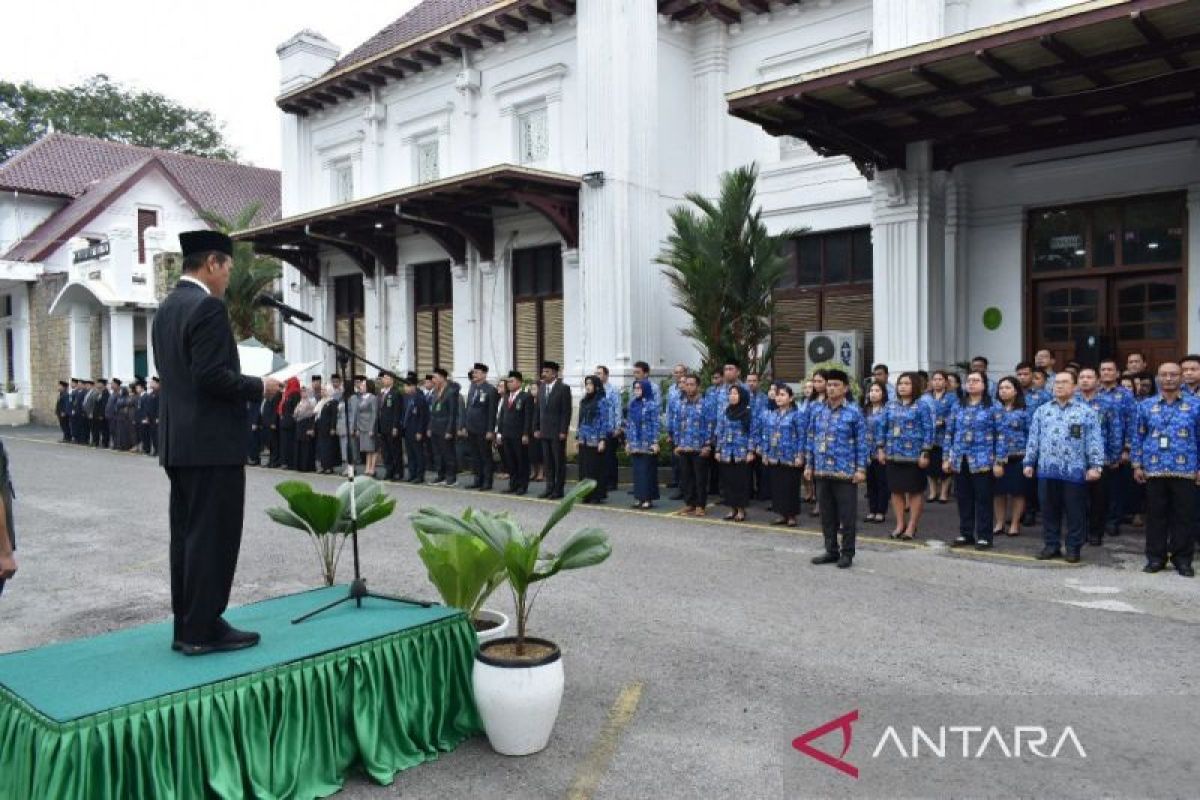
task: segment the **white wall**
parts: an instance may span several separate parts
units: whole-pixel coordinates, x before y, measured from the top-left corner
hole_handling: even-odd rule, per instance
[[[27,236],[50,215],[66,204],[66,200],[17,192],[5,191],[0,193],[0,256]]]

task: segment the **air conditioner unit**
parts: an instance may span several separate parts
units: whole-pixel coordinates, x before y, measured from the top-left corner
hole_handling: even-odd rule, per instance
[[[858,330],[839,330],[835,331],[808,331],[805,336],[806,373],[810,376],[818,369],[836,368],[845,371],[854,383],[863,373],[863,332]]]

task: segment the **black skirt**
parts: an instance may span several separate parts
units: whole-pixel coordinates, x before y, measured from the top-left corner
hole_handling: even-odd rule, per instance
[[[745,508],[749,505],[751,485],[751,473],[750,464],[743,460],[729,462],[719,462],[721,495],[725,505],[735,508]]]
[[[798,516],[800,509],[800,493],[802,470],[796,466],[781,464],[774,464],[767,468],[770,484],[772,506],[775,512],[786,518],[792,518]]]
[[[1019,455],[1011,455],[1005,464],[1003,476],[997,480],[994,486],[994,495],[1020,496],[1024,494],[1026,480],[1023,474],[1023,457]]]
[[[926,490],[927,480],[925,472],[917,463],[902,462],[898,463],[889,461],[886,466],[887,484],[891,493],[916,494],[922,493]]]
[[[929,456],[929,464],[925,471],[928,478],[935,480],[940,480],[946,477],[943,468],[943,459],[944,455],[941,447],[932,447]]]

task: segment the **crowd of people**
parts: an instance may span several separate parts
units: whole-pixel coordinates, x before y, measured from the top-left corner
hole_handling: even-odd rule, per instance
[[[893,522],[892,539],[915,540],[927,504],[957,502],[958,534],[951,546],[985,550],[1041,520],[1044,546],[1037,558],[1079,562],[1084,545],[1096,546],[1131,525],[1145,528],[1146,571],[1159,571],[1171,563],[1179,573],[1191,577],[1196,517],[1200,512],[1200,356],[1160,364],[1152,374],[1142,353],[1131,353],[1123,368],[1113,359],[1055,370],[1054,357],[1045,349],[998,380],[991,379],[987,358],[975,357],[963,375],[949,370],[903,372],[894,381],[881,363],[862,387],[838,369],[819,370],[797,390],[784,381],[767,381],[732,364],[703,377],[678,364],[662,387],[650,379],[649,364],[637,362],[629,390],[618,390],[602,365],[584,379],[574,430],[579,477],[597,481],[587,503],[604,503],[617,484],[618,454],[623,449],[632,472],[633,507],[650,510],[660,498],[660,467],[671,466],[666,485],[683,504],[681,516],[705,516],[714,497],[728,507],[727,520],[743,522],[752,503],[766,503],[780,525],[796,527],[805,504],[821,523],[827,551],[815,561],[851,566],[859,523]],[[280,392],[246,405],[247,463],[304,472],[334,473],[347,466],[384,479],[455,486],[463,469],[471,471],[470,489],[492,490],[497,475],[508,478],[505,492],[524,496],[533,482],[544,482],[543,499],[564,496],[574,402],[555,362],[546,361],[534,382],[514,370],[492,384],[487,365],[475,363],[465,390],[441,368],[427,375],[355,375],[348,392],[338,376],[290,379]],[[124,386],[117,379],[63,383],[58,407],[64,441],[153,453],[156,443],[158,380]],[[865,490],[867,515],[859,520],[859,488]]]

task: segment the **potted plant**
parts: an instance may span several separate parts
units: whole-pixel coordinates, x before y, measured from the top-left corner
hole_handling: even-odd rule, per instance
[[[351,482],[341,484],[334,495],[318,493],[306,482],[291,480],[278,483],[274,489],[287,501],[287,507],[268,508],[266,513],[277,523],[306,532],[314,545],[326,586],[334,585],[340,553],[351,533],[351,491],[353,491],[359,531],[390,516],[394,510],[396,501],[385,493],[379,481],[367,476],[358,476]]]
[[[19,397],[16,385],[12,380],[5,382],[5,390],[4,397],[6,408],[14,409],[19,406]]]
[[[590,527],[575,532],[555,553],[544,547],[547,535],[596,485],[591,479],[580,482],[560,503],[539,532],[528,532],[507,513],[473,512],[473,530],[502,558],[505,573],[514,598],[516,636],[495,639],[480,645],[473,669],[473,693],[491,746],[503,755],[526,755],[545,749],[556,721],[563,692],[564,676],[560,648],[551,641],[527,636],[527,623],[531,608],[530,587],[563,571],[598,565],[612,553],[606,533]]]
[[[502,612],[483,608],[485,602],[506,577],[502,557],[480,535],[476,512],[469,508],[459,517],[434,509],[422,509],[410,518],[421,545],[419,555],[426,567],[430,579],[446,605],[464,609],[472,621],[480,643],[503,636],[508,631],[509,619]]]

